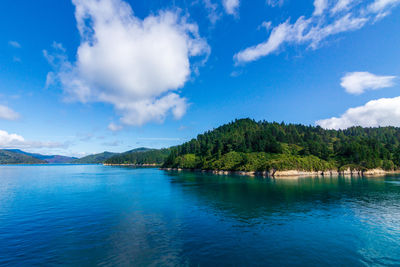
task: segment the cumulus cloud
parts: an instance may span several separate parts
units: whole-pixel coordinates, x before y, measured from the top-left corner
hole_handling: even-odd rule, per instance
[[[400,3],[400,0],[378,0],[368,3],[359,1],[355,4],[351,1],[341,0],[337,1],[321,0],[314,0],[315,9],[313,15],[307,19],[304,15],[300,17],[292,24],[289,19],[273,28],[267,40],[259,44],[247,48],[239,52],[234,55],[234,60],[236,64],[243,64],[254,61],[278,51],[282,48],[284,44],[299,45],[307,45],[312,49],[317,49],[323,40],[331,36],[346,32],[357,30],[365,26],[368,22],[372,23],[384,16],[393,8]]]
[[[222,1],[225,10],[227,14],[234,15],[238,14],[237,13],[237,9],[239,8],[240,2],[239,0],[223,0],[223,3]]]
[[[380,89],[394,86],[394,81],[397,76],[380,76],[367,72],[352,72],[346,74],[341,80],[341,86],[349,93],[358,95],[363,93],[367,90],[376,90]]]
[[[328,119],[320,120],[315,123],[323,128],[332,129],[344,129],[353,126],[371,127],[386,126],[393,126],[400,127],[400,96],[393,98],[384,98],[370,101],[364,105],[357,107],[348,109],[344,114],[339,117],[335,117]]]
[[[197,24],[189,23],[187,16],[181,16],[179,12],[162,11],[155,15],[151,15],[142,20],[136,17],[128,4],[120,0],[73,0],[76,9],[75,14],[77,25],[81,38],[81,42],[77,52],[75,62],[70,62],[65,54],[65,49],[59,44],[53,44],[54,53],[44,51],[44,55],[55,70],[48,75],[46,84],[60,84],[70,100],[76,100],[82,102],[103,102],[112,104],[121,116],[121,123],[127,125],[141,125],[150,121],[163,121],[170,112],[177,119],[183,116],[187,107],[187,100],[179,95],[178,90],[184,86],[196,64],[191,64],[190,58],[198,58],[197,66],[205,62],[210,52],[210,48],[205,40],[199,36]],[[109,128],[116,128],[121,126],[114,125]]]
[[[15,144],[20,144],[26,141],[24,139],[22,136],[15,134],[9,134],[8,132],[1,130],[0,131],[0,146],[3,147],[9,147],[10,145],[12,146]]]
[[[9,41],[9,45],[15,48],[21,48],[21,46],[19,42],[15,41]]]
[[[9,120],[15,120],[19,118],[19,114],[13,110],[6,106],[2,105],[0,105],[0,119]]]
[[[67,147],[67,144],[63,144],[54,142],[46,142],[28,141],[24,139],[21,135],[15,134],[11,134],[6,131],[2,130],[0,130],[0,147],[3,148],[16,148],[21,149],[42,148],[63,148]]]

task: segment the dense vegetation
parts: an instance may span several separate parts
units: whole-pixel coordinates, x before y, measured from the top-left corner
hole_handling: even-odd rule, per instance
[[[8,150],[0,150],[0,164],[43,164],[47,163],[46,161],[36,158],[32,156],[17,152]]]
[[[159,165],[163,164],[170,153],[170,149],[155,149],[139,148],[123,153],[119,154],[108,159],[103,163],[108,164],[138,164],[136,165],[153,164]]]
[[[107,160],[108,159],[118,154],[119,153],[106,152],[102,152],[104,153],[95,154],[83,157],[72,161],[71,163],[74,164],[100,164]]]
[[[400,128],[390,127],[369,128],[355,127],[344,130],[328,130],[318,127],[294,124],[259,122],[249,119],[240,119],[200,135],[195,139],[176,147],[171,148],[171,154],[164,163],[164,167],[199,169],[251,171],[280,170],[293,170],[320,171],[334,169],[345,169],[349,168],[360,170],[379,168],[390,170],[400,167]]]

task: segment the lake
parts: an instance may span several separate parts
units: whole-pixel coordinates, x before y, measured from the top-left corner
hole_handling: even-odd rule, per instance
[[[239,266],[257,265],[330,266],[400,265],[400,178],[395,176],[371,178],[348,177],[330,178],[270,179],[250,177],[224,176],[187,172],[167,172],[152,168],[135,168],[94,165],[45,165],[39,166],[0,166],[0,266],[53,265],[94,265],[113,266],[117,265],[154,266],[188,265]]]

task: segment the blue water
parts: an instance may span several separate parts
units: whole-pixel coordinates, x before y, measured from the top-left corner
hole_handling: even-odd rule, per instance
[[[216,176],[205,174],[185,172],[180,173],[166,172],[155,169],[140,169],[91,165],[69,166],[50,166],[0,166],[0,265],[10,266],[45,265],[99,265],[110,266],[121,265],[152,266],[185,265],[216,266],[233,265],[237,266],[260,265],[333,266],[400,265],[400,178],[392,177],[363,179],[359,178],[309,178],[277,180],[231,176]]]

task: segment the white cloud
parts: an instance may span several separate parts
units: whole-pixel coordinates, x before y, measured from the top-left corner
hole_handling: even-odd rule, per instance
[[[272,22],[270,21],[264,21],[264,23],[263,21],[259,27],[258,27],[259,29],[263,28],[268,31],[270,30],[272,26]]]
[[[15,120],[19,118],[19,114],[13,110],[6,106],[2,105],[0,105],[0,119],[11,120]]]
[[[119,131],[123,129],[124,128],[120,125],[118,125],[112,122],[112,124],[111,122],[108,126],[108,129],[112,131]]]
[[[316,49],[322,40],[330,36],[349,31],[357,30],[363,27],[367,23],[368,19],[361,17],[355,17],[350,13],[348,13],[336,20],[332,23],[321,28],[317,27],[312,27],[308,33],[304,37],[303,41],[311,41],[310,48]]]
[[[352,72],[346,74],[341,80],[341,85],[348,93],[357,95],[363,93],[367,90],[376,90],[380,89],[394,86],[394,81],[397,76],[378,76],[374,74],[367,72]]]
[[[234,15],[238,14],[237,13],[237,9],[238,9],[240,4],[239,0],[223,0],[223,3],[222,1],[225,10],[227,14]]]
[[[240,52],[234,56],[236,63],[243,63],[252,61],[256,60],[273,52],[277,50],[281,45],[288,37],[291,30],[291,26],[287,21],[274,28],[268,40],[267,41],[252,47],[250,47]]]
[[[371,12],[378,13],[384,12],[393,7],[399,4],[400,4],[400,0],[375,0],[374,2],[370,4],[368,8]]]
[[[24,139],[21,135],[15,134],[11,134],[6,131],[2,130],[0,130],[0,147],[3,148],[13,148],[22,149],[43,148],[57,148],[64,147],[64,149],[67,145],[66,143],[64,144],[53,142],[44,142],[28,141]]]
[[[218,5],[210,0],[203,0],[204,7],[207,9],[208,13],[208,17],[211,23],[214,24],[221,18],[221,14],[218,11]]]
[[[321,120],[317,121],[316,124],[324,128],[331,129],[344,129],[353,126],[371,127],[386,126],[393,126],[400,127],[400,96],[393,98],[384,98],[370,101],[364,105],[357,107],[348,109],[342,116],[338,117],[334,117],[329,119]]]
[[[304,17],[300,17],[293,25],[288,20],[272,29],[272,31],[267,41],[245,49],[234,55],[234,59],[237,64],[241,64],[253,61],[277,51],[284,43],[303,44],[308,43],[311,48],[316,49],[322,40],[332,35],[361,28],[368,21],[363,18],[357,18],[351,17],[351,14],[347,14],[342,17],[331,24],[322,26],[316,24],[313,18],[305,19]]]
[[[385,15],[400,2],[400,0],[376,0],[372,3],[368,4],[361,2],[352,5],[352,1],[340,0],[334,6],[332,1],[324,0],[315,0],[315,10],[312,16],[308,18],[301,16],[292,24],[289,19],[273,28],[267,40],[257,45],[251,46],[235,54],[234,59],[236,64],[242,64],[253,61],[271,54],[278,51],[284,44],[301,45],[306,45],[313,49],[317,49],[322,41],[330,36],[336,35],[340,33],[357,30],[365,26],[368,22],[372,23]],[[339,11],[347,10],[345,13]]]
[[[314,7],[315,9],[313,15],[316,16],[322,15],[325,10],[327,9],[328,5],[328,0],[314,0]]]
[[[24,139],[22,136],[15,134],[9,134],[8,132],[1,130],[0,131],[0,146],[4,148],[5,147],[10,147],[10,145],[13,146],[13,144],[20,144],[26,141]]]
[[[331,13],[333,13],[334,14],[348,9],[351,3],[355,1],[353,0],[338,0],[335,6],[332,8]]]
[[[190,58],[200,56],[209,56],[210,49],[206,41],[199,36],[197,25],[188,22],[186,16],[181,16],[179,12],[163,11],[156,15],[151,15],[142,20],[134,16],[132,9],[128,4],[120,0],[72,0],[76,8],[75,14],[77,25],[81,38],[81,43],[78,49],[75,62],[71,62],[66,58],[64,48],[60,45],[52,45],[58,53],[52,54],[44,50],[44,55],[56,70],[48,76],[47,84],[57,82],[62,86],[70,100],[77,100],[83,102],[98,101],[112,104],[121,116],[121,123],[128,125],[141,125],[150,121],[163,121],[169,112],[176,118],[182,117],[186,111],[187,102],[185,98],[180,97],[176,91],[184,86],[191,74],[191,65]],[[199,63],[204,63],[206,59]]]
[[[19,42],[15,41],[9,41],[9,45],[16,48],[21,48],[21,46]]]

